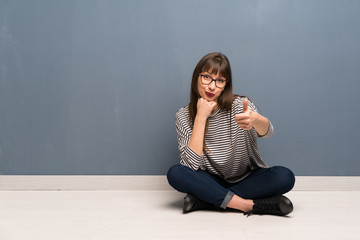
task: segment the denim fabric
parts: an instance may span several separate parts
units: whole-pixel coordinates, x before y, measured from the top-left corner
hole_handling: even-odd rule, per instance
[[[266,168],[257,169],[244,179],[236,183],[230,183],[218,176],[211,174],[206,171],[200,170],[195,171],[187,167],[177,163],[168,170],[167,177],[169,184],[175,189],[180,192],[191,194],[203,201],[220,207],[225,208],[228,203],[234,194],[246,199],[256,199],[269,197],[284,194],[293,188],[295,181],[295,177],[292,171],[287,168],[281,166],[277,166]]]

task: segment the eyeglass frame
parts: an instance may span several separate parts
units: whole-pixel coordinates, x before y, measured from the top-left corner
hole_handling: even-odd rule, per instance
[[[199,76],[202,77],[208,77],[212,80],[207,84],[203,83],[203,80],[202,82],[201,80],[202,84],[206,85],[210,85],[213,81],[215,82],[215,86],[222,89],[225,88],[226,84],[228,81],[227,79],[222,79],[218,78],[220,79],[215,79],[208,75],[200,73]],[[215,81],[220,80],[225,81],[225,86],[223,87],[219,87],[217,86],[217,82]]]

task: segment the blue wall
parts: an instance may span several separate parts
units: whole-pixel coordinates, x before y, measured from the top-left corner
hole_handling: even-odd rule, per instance
[[[232,65],[235,92],[250,97],[258,106],[263,114],[271,119],[275,128],[275,136],[271,139],[260,140],[263,158],[270,165],[284,165],[293,169],[296,175],[360,175],[360,169],[360,106],[360,1],[332,0],[266,0],[222,1],[194,0],[188,1],[148,0],[72,0],[0,0],[0,174],[165,174],[168,167],[178,162],[175,122],[175,111],[188,103],[191,73],[198,60],[208,52],[221,51],[229,57]]]

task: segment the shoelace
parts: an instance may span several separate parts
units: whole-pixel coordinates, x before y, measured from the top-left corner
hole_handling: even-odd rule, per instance
[[[244,212],[244,215],[248,217],[252,214],[252,210],[248,212]]]
[[[269,214],[276,213],[279,211],[280,211],[277,206],[278,206],[276,201],[262,200],[257,200],[252,211],[244,212],[244,216],[245,214],[248,218],[251,214]]]

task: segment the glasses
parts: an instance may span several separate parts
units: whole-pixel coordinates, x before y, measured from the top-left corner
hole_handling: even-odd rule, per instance
[[[227,80],[223,79],[214,79],[208,75],[204,74],[200,74],[198,75],[202,78],[201,79],[202,84],[207,85],[211,84],[211,82],[215,82],[216,87],[220,88],[224,88],[226,84]]]

